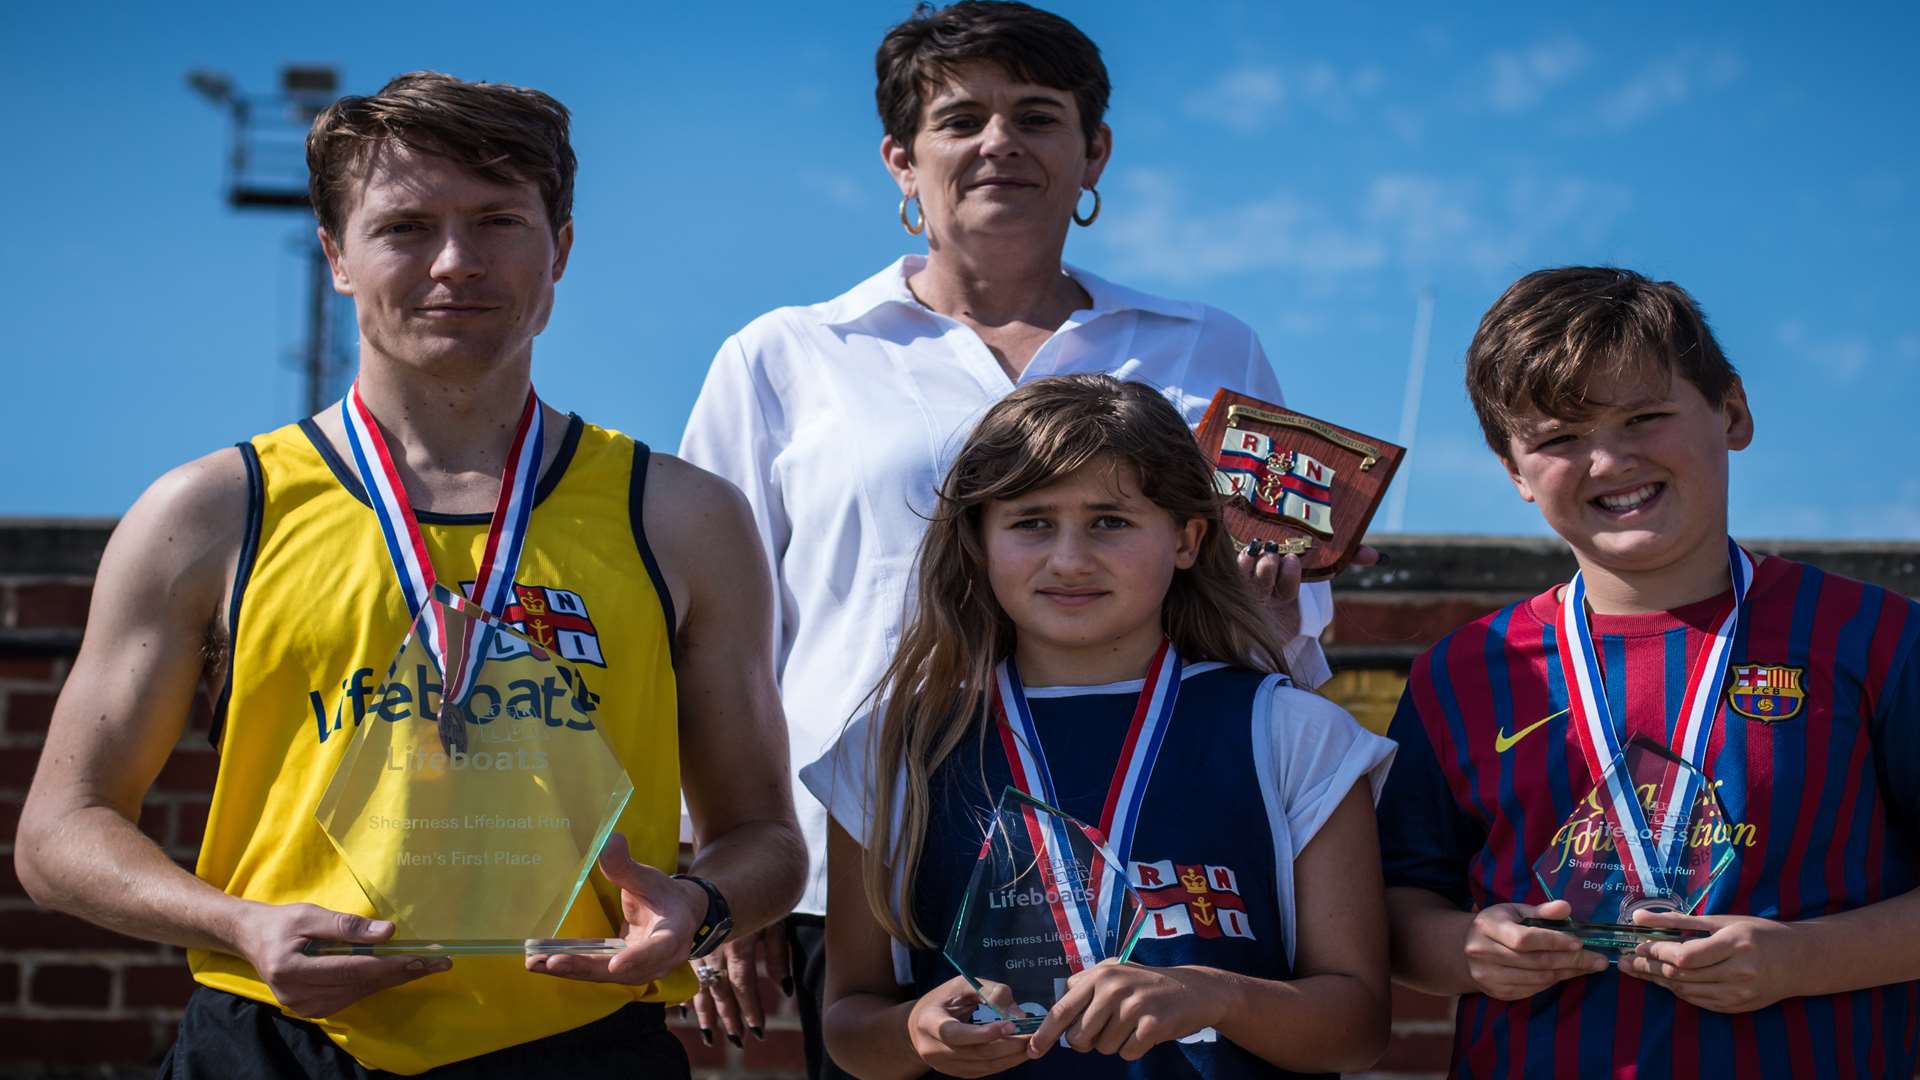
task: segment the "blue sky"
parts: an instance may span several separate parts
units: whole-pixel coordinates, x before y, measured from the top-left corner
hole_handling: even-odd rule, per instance
[[[1733,527],[1739,536],[1920,537],[1920,480],[1908,466],[1920,379],[1920,143],[1911,135],[1920,82],[1910,54],[1920,13],[1892,3],[1840,12],[1758,4],[1492,8],[1377,5],[1090,3],[1057,4],[1102,46],[1114,80],[1115,161],[1102,184],[1104,216],[1069,240],[1068,259],[1133,286],[1219,305],[1257,328],[1295,407],[1390,439],[1399,431],[1417,294],[1430,287],[1436,305],[1417,441],[1403,473],[1409,531],[1541,532],[1481,444],[1460,384],[1461,356],[1480,314],[1514,276],[1543,264],[1612,261],[1680,282],[1697,295],[1748,381],[1760,433],[1734,466]],[[215,68],[251,91],[272,89],[283,62],[333,62],[349,91],[369,92],[394,73],[422,67],[546,88],[576,111],[578,239],[552,324],[536,348],[536,382],[548,400],[672,449],[717,343],[766,308],[826,299],[914,247],[893,218],[897,193],[879,164],[871,91],[873,47],[908,2],[811,5],[407,5],[179,5],[0,5],[0,131],[10,223],[0,274],[13,437],[0,446],[0,514],[116,514],[165,467],[296,416],[304,221],[228,210],[221,197],[227,120],[185,88],[187,69]]]

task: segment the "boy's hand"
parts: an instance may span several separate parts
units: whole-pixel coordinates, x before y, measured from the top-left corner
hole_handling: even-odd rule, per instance
[[[1760,1009],[1797,994],[1792,984],[1793,975],[1815,960],[1801,956],[1800,939],[1790,924],[1756,917],[1734,915],[1698,916],[1670,913],[1638,912],[1634,921],[1640,925],[1706,931],[1709,936],[1686,941],[1642,943],[1632,955],[1621,957],[1618,967],[1623,973],[1660,985],[1691,1005],[1722,1013],[1743,1013]]]
[[[1026,1060],[1028,1039],[1016,1035],[1014,1023],[1002,1020],[980,1026],[970,1020],[984,999],[964,977],[957,976],[921,997],[910,1011],[907,1025],[909,1038],[916,1054],[931,1070],[956,1077],[981,1077],[1004,1071]],[[1008,993],[1002,1007],[1010,1007],[1012,994]]]
[[[1184,1037],[1218,1022],[1219,995],[1208,993],[1203,971],[1180,968],[1158,968],[1108,961],[1076,973],[1068,979],[1068,991],[1050,1009],[1041,1027],[1032,1034],[1027,1052],[1034,1058],[1042,1057],[1064,1034],[1067,1044],[1076,1051],[1117,1055],[1128,1061],[1137,1060],[1156,1044]]]
[[[1530,917],[1553,920],[1571,918],[1571,907],[1566,901],[1557,900],[1536,907],[1522,904],[1498,904],[1477,912],[1468,929],[1464,950],[1469,974],[1482,993],[1499,1000],[1511,1001],[1527,998],[1563,980],[1604,971],[1609,964],[1605,956],[1586,950],[1575,936],[1561,931],[1523,925],[1521,920]]]

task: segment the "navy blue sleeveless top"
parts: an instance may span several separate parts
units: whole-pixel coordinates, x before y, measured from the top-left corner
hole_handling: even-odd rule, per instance
[[[1130,860],[1134,883],[1148,907],[1148,918],[1131,960],[1149,966],[1200,965],[1276,981],[1290,977],[1281,906],[1277,900],[1274,839],[1255,769],[1251,710],[1257,690],[1267,676],[1252,671],[1218,668],[1186,676],[1148,785]],[[932,776],[929,833],[915,881],[915,917],[924,934],[941,940],[953,924],[996,803],[1012,777],[997,734],[982,742],[974,731]],[[1029,701],[1062,810],[1084,822],[1097,823],[1138,696],[1131,687],[1117,691],[1034,691]],[[1206,1028],[1193,1042],[1159,1044],[1137,1061],[1058,1048],[1001,1076],[1151,1079],[1292,1077]],[[911,950],[912,994],[921,996],[958,974],[938,949]]]

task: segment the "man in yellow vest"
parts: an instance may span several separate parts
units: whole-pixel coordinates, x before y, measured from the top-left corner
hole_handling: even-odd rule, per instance
[[[686,1076],[687,1060],[663,1022],[664,1005],[688,999],[702,979],[755,977],[700,961],[729,935],[772,923],[798,899],[806,860],[792,810],[785,732],[770,666],[770,587],[744,498],[719,478],[539,402],[531,387],[532,340],[544,327],[569,254],[574,166],[565,107],[538,91],[414,72],[369,97],[345,97],[316,119],[308,144],[312,199],[337,290],[355,299],[360,335],[359,377],[342,406],[173,469],[142,494],[118,527],[101,562],[84,642],[61,696],[16,839],[17,873],[36,901],[132,936],[184,946],[198,984],[164,1074],[183,1077],[257,1075]],[[524,709],[571,709],[569,724],[597,727],[635,787],[565,928],[625,940],[612,956],[310,955],[313,943],[379,944],[394,935],[315,819],[315,807],[360,724],[393,717],[371,693],[436,582],[524,629],[562,670]],[[181,736],[197,685],[218,699],[213,739],[221,761],[199,863],[187,874],[135,827],[143,797]],[[675,870],[682,790],[700,845],[689,876]]]

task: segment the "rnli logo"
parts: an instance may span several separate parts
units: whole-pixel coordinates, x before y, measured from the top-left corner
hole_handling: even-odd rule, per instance
[[[504,613],[504,619],[532,641],[570,661],[607,667],[596,629],[582,595],[569,590],[516,583],[513,588],[514,596]],[[496,639],[496,660],[527,652],[526,645],[503,636]]]
[[[1805,668],[1769,665],[1739,665],[1730,670],[1727,692],[1729,706],[1741,716],[1766,723],[1774,723],[1790,719],[1798,715],[1804,705],[1805,693],[1801,683]]]
[[[1177,863],[1170,861],[1136,862],[1131,865],[1131,879],[1144,904],[1146,917],[1142,938],[1161,939],[1192,935],[1201,938],[1254,938],[1235,872],[1227,866]]]

